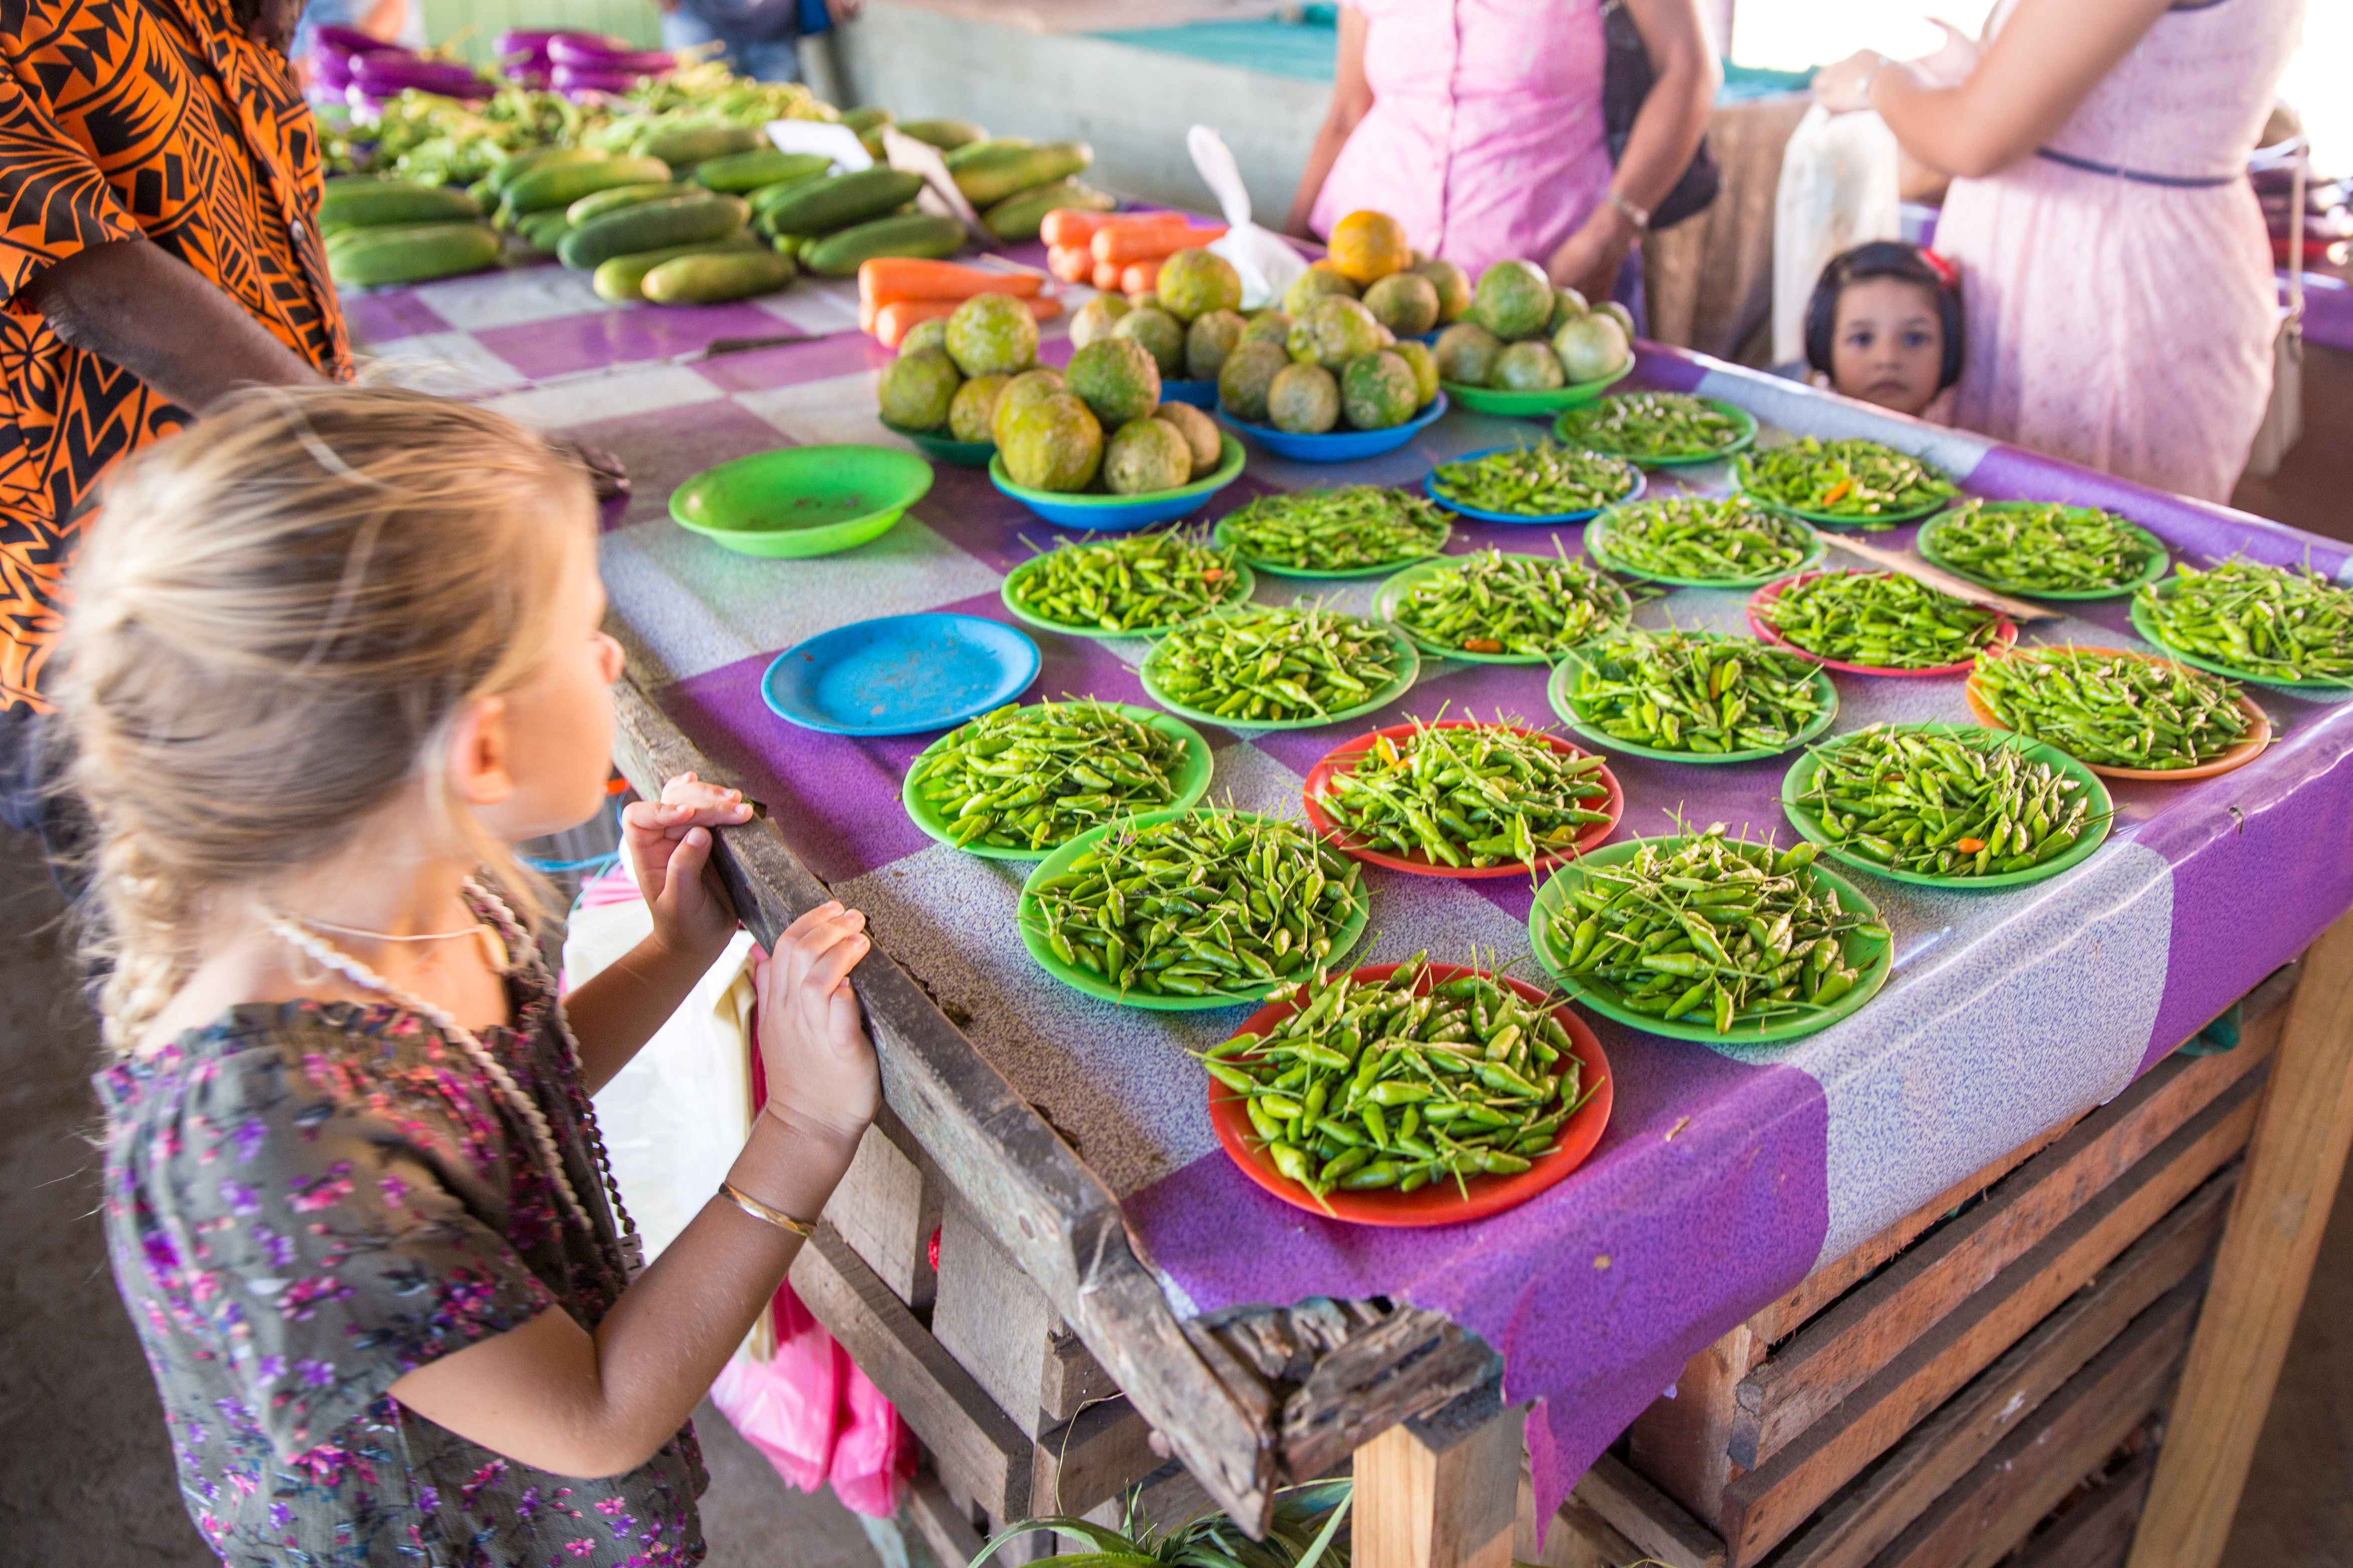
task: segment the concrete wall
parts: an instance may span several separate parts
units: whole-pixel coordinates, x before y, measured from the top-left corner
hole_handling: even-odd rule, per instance
[[[870,0],[855,21],[833,34],[845,104],[881,104],[909,118],[950,116],[973,120],[998,134],[1090,142],[1097,160],[1088,180],[1137,199],[1204,209],[1210,203],[1183,143],[1187,128],[1198,121],[1218,129],[1235,154],[1260,222],[1280,227],[1330,94],[1324,84],[1264,75],[1080,35],[1050,35],[943,16],[921,6]]]

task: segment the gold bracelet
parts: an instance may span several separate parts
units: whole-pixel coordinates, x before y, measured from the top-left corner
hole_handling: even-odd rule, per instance
[[[729,1181],[723,1180],[718,1189],[718,1195],[728,1200],[747,1215],[806,1239],[814,1237],[815,1224],[796,1218],[744,1193]]]

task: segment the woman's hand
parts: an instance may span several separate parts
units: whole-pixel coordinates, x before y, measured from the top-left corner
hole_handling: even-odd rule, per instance
[[[651,911],[655,938],[670,950],[700,958],[707,967],[736,930],[737,914],[711,861],[712,827],[748,821],[752,809],[740,792],[701,782],[691,771],[667,781],[659,802],[635,801],[623,813],[623,839],[637,881]]]
[[[853,1146],[880,1108],[879,1067],[848,976],[871,948],[863,915],[830,901],[801,916],[782,934],[759,981],[758,1034],[767,1089],[766,1110],[800,1135],[814,1135]]]
[[[1546,270],[1554,284],[1576,289],[1589,300],[1608,300],[1614,290],[1620,269],[1640,237],[1632,222],[1615,204],[1605,200],[1550,257]]]
[[[1868,89],[1873,76],[1889,63],[1886,56],[1876,50],[1863,49],[1817,72],[1811,83],[1813,97],[1828,111],[1834,114],[1862,110],[1872,108]]]

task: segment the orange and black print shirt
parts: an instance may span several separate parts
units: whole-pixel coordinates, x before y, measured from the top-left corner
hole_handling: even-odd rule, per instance
[[[144,237],[223,289],[275,336],[326,374],[348,373],[349,346],[314,224],[322,177],[314,121],[282,57],[244,37],[224,0],[0,0],[0,707],[38,706],[42,669],[58,628],[61,584],[74,545],[79,509],[114,460],[185,423],[188,415],[116,364],[64,343],[20,295],[44,269],[93,246]]]

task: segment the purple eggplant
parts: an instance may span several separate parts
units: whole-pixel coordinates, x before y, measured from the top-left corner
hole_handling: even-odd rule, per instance
[[[673,57],[665,51],[633,49],[623,41],[596,35],[557,34],[548,41],[547,55],[554,65],[597,72],[626,72],[633,76],[659,74],[671,69],[675,62]]]
[[[559,64],[554,67],[550,74],[550,86],[555,90],[573,96],[588,91],[623,95],[634,89],[640,78],[640,73],[599,71]]]
[[[499,35],[494,43],[495,53],[501,58],[510,58],[518,55],[527,55],[543,58],[547,56],[549,41],[559,34],[554,30],[528,29],[511,29]]]
[[[353,82],[372,97],[392,97],[406,88],[455,98],[479,98],[488,96],[488,84],[468,67],[423,58],[413,55],[396,55],[387,51],[356,55],[350,60]]]
[[[312,39],[322,47],[339,49],[347,55],[397,48],[387,41],[354,28],[333,25],[322,25],[313,29]]]

